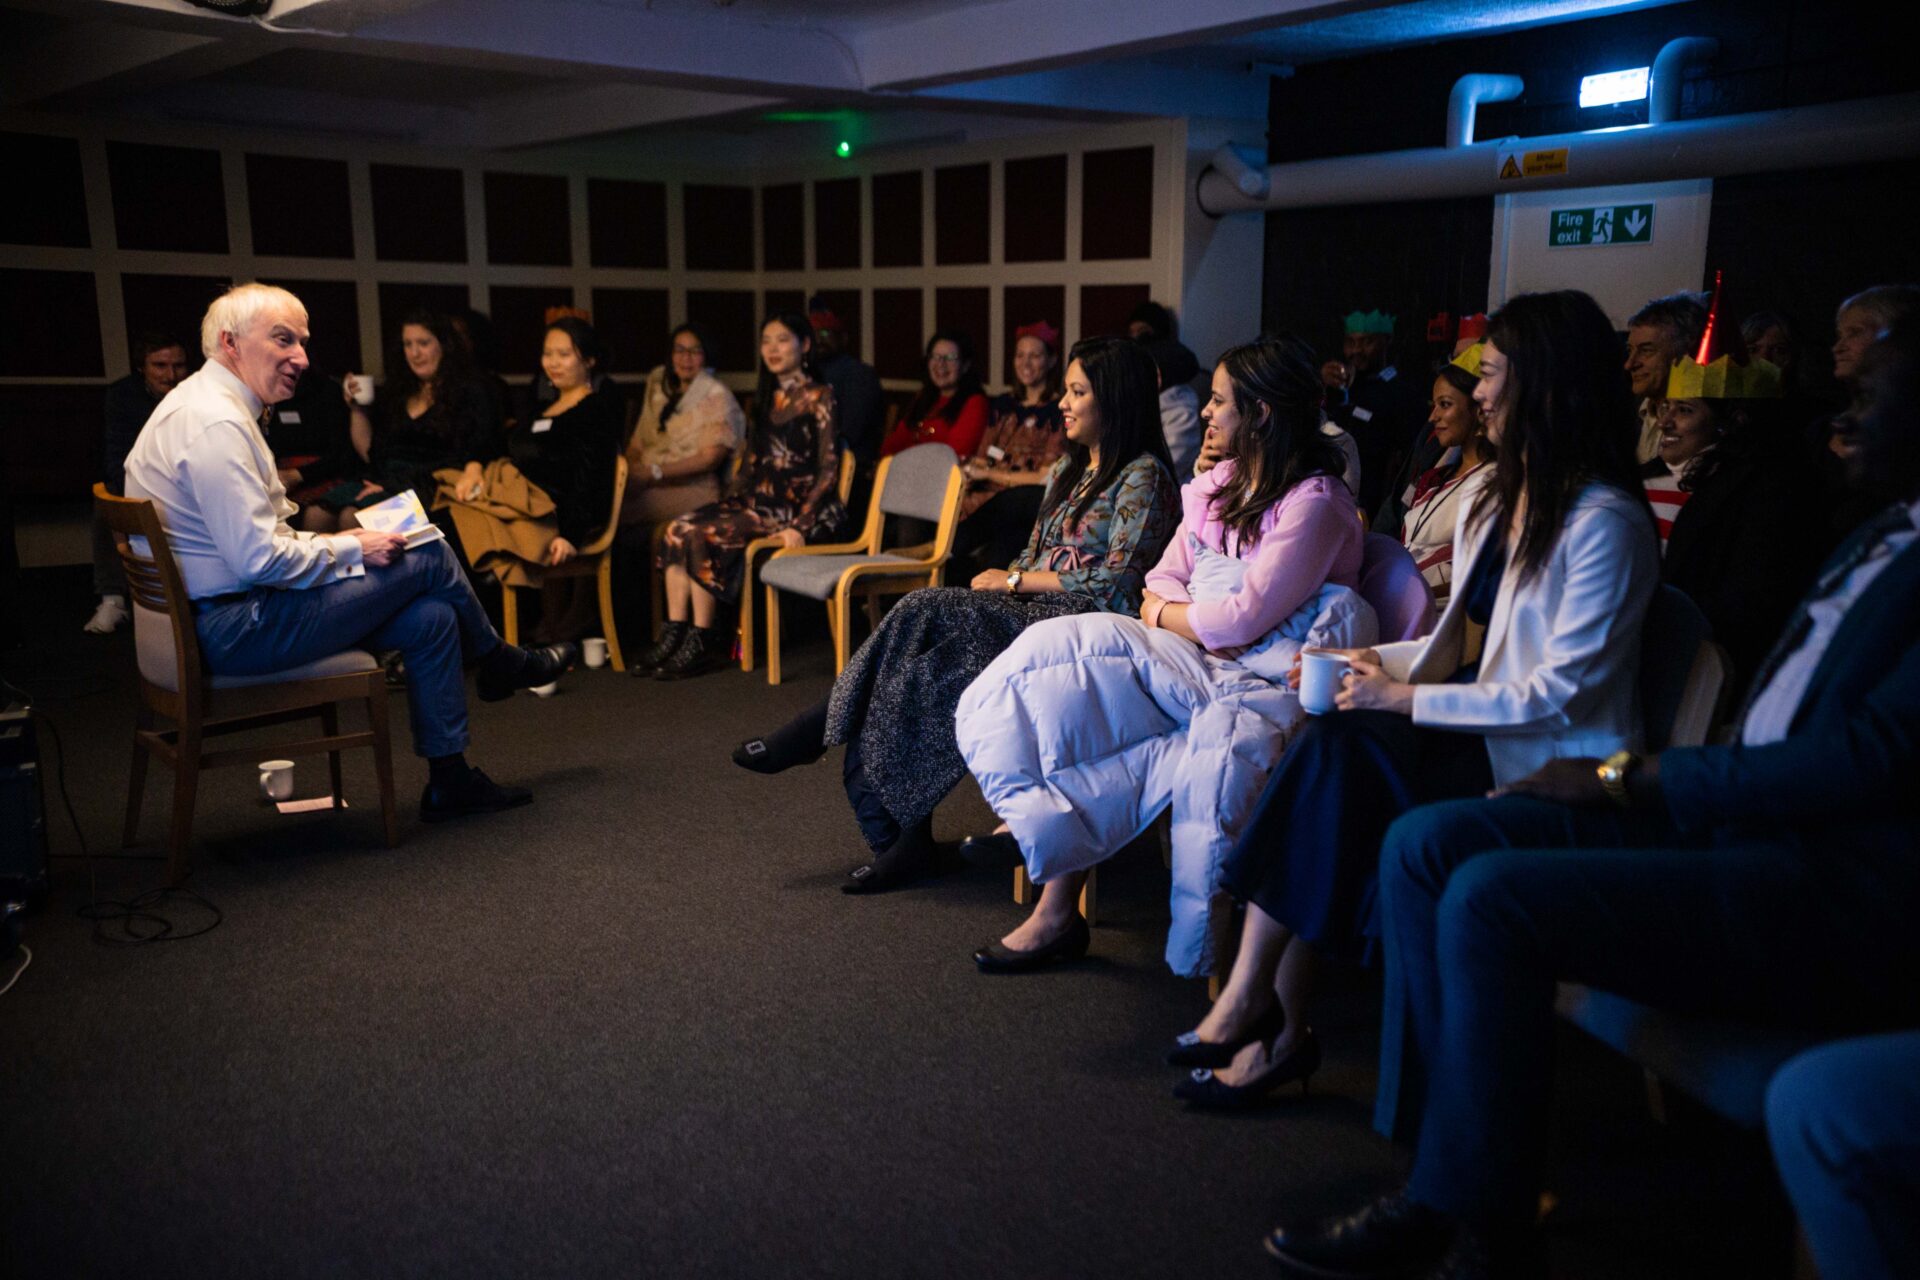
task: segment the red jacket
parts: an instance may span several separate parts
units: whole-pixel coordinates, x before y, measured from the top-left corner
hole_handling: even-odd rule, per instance
[[[938,400],[919,423],[909,424],[902,420],[887,434],[880,451],[882,457],[890,456],[914,445],[932,442],[944,443],[950,446],[962,462],[973,456],[988,424],[989,408],[985,394],[974,393],[953,413],[951,396]]]

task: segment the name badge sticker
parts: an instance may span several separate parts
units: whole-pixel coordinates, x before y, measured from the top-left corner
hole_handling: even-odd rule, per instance
[[[1373,416],[1371,411],[1363,407],[1355,406],[1352,411],[1352,415],[1355,420],[1362,422],[1370,421]]]
[[[530,428],[531,433],[537,434],[546,432],[551,430],[553,423],[552,418],[542,418],[536,420],[531,423]]]
[[[296,411],[281,410],[276,416],[280,423],[288,425],[300,425],[302,416]]]
[[[989,458],[996,462],[1003,461],[1006,457],[1006,451],[998,445],[989,445],[986,452]]]

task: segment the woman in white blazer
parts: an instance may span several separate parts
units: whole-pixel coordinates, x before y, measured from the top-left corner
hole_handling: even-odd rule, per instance
[[[1638,745],[1637,681],[1641,624],[1660,575],[1657,533],[1638,478],[1633,404],[1612,325],[1588,295],[1571,291],[1516,297],[1490,321],[1476,396],[1498,457],[1492,478],[1460,513],[1455,535],[1460,573],[1435,631],[1426,639],[1342,652],[1350,669],[1333,712],[1309,725],[1282,760],[1224,868],[1223,883],[1249,904],[1240,951],[1219,999],[1200,1026],[1177,1039],[1170,1061],[1196,1068],[1175,1092],[1196,1105],[1239,1106],[1291,1079],[1307,1080],[1320,1054],[1306,1017],[1316,956],[1329,952],[1370,959],[1375,874],[1381,838],[1395,816],[1418,804],[1487,792],[1561,756],[1594,757]]]

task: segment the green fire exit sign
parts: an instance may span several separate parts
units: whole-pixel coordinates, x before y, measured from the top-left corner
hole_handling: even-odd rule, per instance
[[[1588,208],[1558,209],[1551,211],[1548,247],[1579,247],[1616,244],[1643,244],[1651,241],[1654,209],[1652,202]]]

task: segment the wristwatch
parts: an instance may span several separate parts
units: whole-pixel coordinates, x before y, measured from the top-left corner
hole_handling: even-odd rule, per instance
[[[1023,571],[1016,569],[1009,572],[1007,579],[1007,590],[1009,594],[1017,594],[1023,577]]]
[[[1641,762],[1642,757],[1630,751],[1620,750],[1605,758],[1597,767],[1596,772],[1601,785],[1610,800],[1620,808],[1630,808],[1632,801],[1627,786],[1628,776]]]
[[[662,481],[664,475],[662,466],[658,462],[650,464],[651,477],[654,483],[658,483]]]

